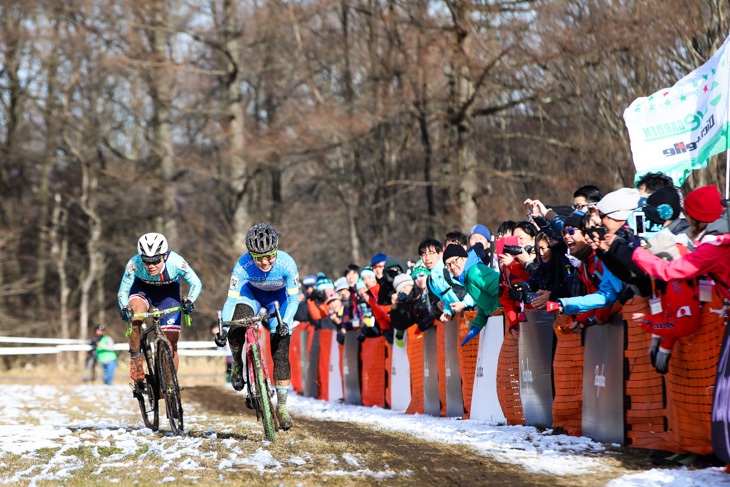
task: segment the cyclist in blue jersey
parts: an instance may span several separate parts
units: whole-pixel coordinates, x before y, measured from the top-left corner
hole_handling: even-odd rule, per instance
[[[118,298],[122,319],[129,322],[134,314],[146,312],[152,306],[163,309],[181,306],[186,313],[193,312],[194,304],[202,288],[201,281],[186,261],[178,254],[169,250],[166,238],[160,233],[147,233],[140,238],[137,245],[138,253],[128,261],[118,293]],[[129,338],[130,354],[130,374],[135,383],[135,388],[144,389],[144,378],[143,359],[140,349],[140,327],[144,319],[139,318],[132,320],[132,330]],[[160,326],[171,344],[174,364],[177,370],[179,361],[177,345],[181,329],[180,320],[182,314],[178,311],[167,315]],[[184,278],[190,287],[187,296],[181,300],[180,285],[180,275]]]
[[[274,378],[278,401],[276,410],[282,429],[289,429],[292,425],[292,420],[286,409],[287,394],[291,376],[289,360],[289,350],[292,320],[298,307],[299,279],[297,267],[291,256],[278,249],[279,235],[272,226],[262,222],[254,226],[247,232],[246,241],[248,252],[240,258],[233,269],[227,298],[222,311],[223,321],[235,320],[257,315],[263,306],[269,314],[274,312],[274,302],[279,301],[283,323],[277,333],[276,318],[269,321],[270,336],[270,346],[274,367]],[[234,389],[240,391],[244,388],[242,353],[245,332],[243,328],[238,328],[228,335],[228,340],[233,356],[231,383]]]

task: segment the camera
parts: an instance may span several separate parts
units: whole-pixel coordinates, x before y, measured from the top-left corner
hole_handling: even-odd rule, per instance
[[[326,293],[324,289],[317,289],[312,292],[312,295],[315,300],[320,301],[325,301],[326,299]]]
[[[589,229],[590,234],[597,234],[599,239],[603,240],[608,231],[606,227],[604,226],[600,226],[598,227],[594,227]]]
[[[525,245],[527,246],[522,247],[518,245],[505,245],[503,248],[503,253],[515,256],[521,254],[524,248],[525,253],[531,254],[534,250],[534,246],[530,245]]]

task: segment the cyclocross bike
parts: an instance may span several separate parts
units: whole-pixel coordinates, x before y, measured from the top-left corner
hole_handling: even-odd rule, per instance
[[[183,435],[183,413],[180,396],[180,392],[170,344],[160,326],[161,319],[164,315],[178,311],[183,311],[181,306],[160,310],[152,306],[148,312],[134,314],[131,318],[152,318],[152,326],[148,326],[145,321],[141,325],[140,347],[144,357],[144,363],[146,368],[145,379],[145,388],[141,390],[135,388],[133,394],[138,400],[145,426],[155,431],[159,429],[159,410],[158,401],[164,396],[166,407],[166,413],[172,430],[175,435]],[[190,326],[190,315],[184,314],[186,326]],[[129,337],[131,333],[131,322],[125,335]]]
[[[269,374],[268,368],[264,366],[260,346],[258,340],[257,328],[267,323],[269,319],[276,318],[278,323],[277,334],[289,333],[282,320],[278,302],[274,302],[275,312],[226,322],[222,321],[221,311],[218,310],[219,340],[224,341],[231,331],[241,327],[245,329],[245,336],[242,353],[246,360],[244,371],[246,402],[247,407],[256,411],[257,420],[262,420],[265,437],[268,441],[275,441],[275,432],[279,430],[279,421],[275,412],[273,398],[277,395]],[[226,326],[228,331],[223,331]]]

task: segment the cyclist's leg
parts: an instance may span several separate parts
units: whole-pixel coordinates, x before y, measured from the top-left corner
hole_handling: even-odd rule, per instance
[[[274,376],[275,386],[277,393],[277,406],[276,411],[279,417],[280,427],[285,430],[291,428],[292,424],[292,420],[287,410],[287,399],[291,376],[291,371],[289,359],[289,350],[291,329],[289,334],[283,337],[276,332],[278,321],[273,317],[269,322],[270,335],[269,335],[272,358],[274,365]],[[282,317],[286,312],[287,306],[286,291],[282,290],[283,292],[273,295],[267,303],[267,309],[270,314],[275,310],[273,304],[274,300],[279,301],[280,306],[280,310]]]
[[[181,312],[177,311],[161,317],[161,328],[170,343],[175,369],[178,370],[179,360],[177,344],[180,336],[181,328]],[[179,299],[179,284],[177,289],[170,290],[162,289],[168,291],[164,296],[159,296],[159,301],[153,303],[159,309],[167,309],[181,306]],[[175,296],[170,296],[169,292],[173,292]]]
[[[244,367],[242,355],[246,331],[243,327],[229,331],[228,340],[232,355],[231,380],[231,384],[234,389],[239,391],[243,389],[244,385],[243,373]],[[261,307],[248,286],[244,285],[241,289],[240,296],[234,309],[232,320],[237,320],[257,315]]]
[[[139,385],[144,381],[145,377],[142,354],[140,348],[140,335],[141,325],[145,319],[137,318],[132,320],[131,330],[131,334],[128,340],[130,353],[130,377]],[[139,281],[135,281],[130,291],[129,304],[132,308],[134,314],[143,313],[148,310],[150,304],[145,291]]]

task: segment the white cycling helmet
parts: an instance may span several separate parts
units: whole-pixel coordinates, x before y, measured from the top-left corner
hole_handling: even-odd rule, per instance
[[[148,233],[139,238],[137,247],[138,252],[142,257],[143,261],[147,259],[155,259],[168,251],[168,244],[166,238],[161,233]]]

